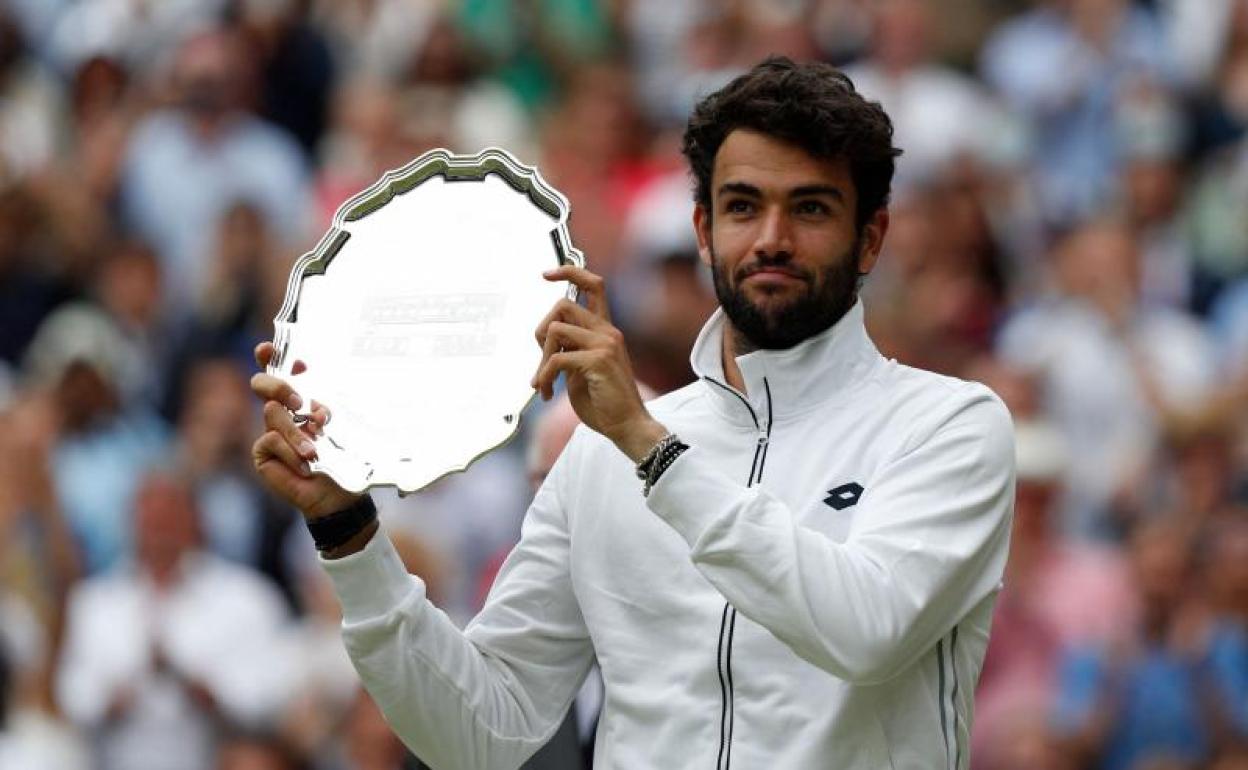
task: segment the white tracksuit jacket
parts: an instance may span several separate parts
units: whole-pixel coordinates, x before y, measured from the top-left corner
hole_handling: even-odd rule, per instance
[[[649,769],[966,768],[973,697],[1007,554],[1013,495],[1013,441],[1008,411],[985,387],[901,366],[882,357],[866,335],[860,302],[835,327],[787,351],[759,351],[738,358],[747,393],[727,387],[721,369],[722,313],[709,320],[692,353],[700,381],[649,403],[652,414],[690,445],[645,498],[630,460],[604,437],[580,427],[528,510],[521,541],[504,565],[485,607],[463,632],[427,601],[422,581],[407,574],[386,537],[376,537],[361,553],[325,563],[344,606],[344,639],[363,681],[403,740],[433,768],[515,768],[555,731],[596,655],[605,683],[605,701],[596,739],[595,768]]]

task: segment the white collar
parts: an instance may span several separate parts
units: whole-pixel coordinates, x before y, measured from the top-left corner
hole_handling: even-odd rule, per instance
[[[805,412],[829,400],[844,396],[857,385],[867,381],[871,370],[883,360],[865,329],[863,304],[860,297],[844,316],[830,328],[786,350],[759,350],[737,357],[736,361],[745,383],[746,393],[741,393],[727,384],[722,365],[723,337],[727,321],[722,308],[717,309],[702,329],[693,347],[690,359],[693,370],[707,385],[719,407],[731,419],[765,429],[770,422]]]

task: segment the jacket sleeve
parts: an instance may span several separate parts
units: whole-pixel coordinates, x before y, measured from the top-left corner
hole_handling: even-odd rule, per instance
[[[648,499],[649,507],[679,532],[689,545],[693,563],[739,612],[765,627],[807,661],[845,680],[866,685],[885,681],[904,670],[976,605],[999,587],[1006,559],[1013,504],[1014,456],[1011,422],[1003,405],[984,389],[979,394],[884,467],[858,502],[859,509],[846,542],[840,544],[798,523],[789,508],[760,488],[745,488],[722,473],[693,447],[681,455],[657,482]]]
[[[348,652],[364,684],[399,737],[423,761],[438,770],[516,768],[556,731],[592,662],[592,648],[570,585],[568,565],[568,532],[562,503],[566,452],[536,496],[526,516],[520,543],[508,558],[483,609],[463,633],[426,598],[423,581],[408,574],[383,530],[361,552],[339,560],[324,560],[343,607],[343,636]]]

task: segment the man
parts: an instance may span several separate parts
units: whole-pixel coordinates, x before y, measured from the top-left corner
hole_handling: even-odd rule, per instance
[[[262,214],[270,232],[279,239],[294,240],[301,234],[310,193],[308,169],[298,143],[284,131],[242,109],[250,85],[245,65],[250,53],[235,32],[211,28],[188,36],[171,59],[171,79],[176,98],[174,105],[150,112],[136,125],[128,140],[120,170],[119,195],[122,216],[131,230],[154,247],[161,260],[167,311],[181,323],[211,287],[213,259],[205,253],[206,233],[215,232],[223,215],[240,200],[250,203]]]
[[[999,332],[996,342],[997,354],[1007,363],[1029,373],[1039,382],[1041,397],[1070,451],[1071,461],[1062,498],[1059,527],[1064,535],[1087,540],[1120,540],[1143,504],[1139,500],[1150,459],[1161,449],[1165,425],[1214,397],[1218,380],[1216,352],[1203,324],[1185,312],[1146,301],[1142,293],[1141,252],[1134,234],[1120,221],[1099,218],[1076,227],[1056,245],[1052,258],[1057,282],[1052,296],[1015,313]]]
[[[154,471],[140,480],[134,503],[134,563],[80,583],[70,597],[66,620],[66,637],[56,688],[60,707],[94,739],[96,767],[106,770],[207,770],[211,765],[217,730],[223,722],[255,729],[276,719],[294,682],[284,639],[289,615],[279,592],[261,576],[203,551],[193,492],[182,478]]]
[[[260,373],[252,385],[264,400],[268,431],[255,445],[256,466],[268,485],[303,510],[313,528],[338,527],[322,552],[344,606],[344,636],[359,673],[397,731],[421,758],[436,768],[514,768],[552,733],[596,656],[606,688],[595,753],[597,767],[965,768],[972,697],[1007,550],[1013,482],[1011,429],[1004,406],[983,387],[909,369],[881,357],[866,335],[856,285],[875,263],[888,225],[886,202],[895,154],[888,117],[832,68],[770,59],[698,105],[683,143],[697,184],[694,221],[702,259],[712,266],[720,306],[691,352],[699,381],[643,406],[619,332],[610,322],[601,279],[580,268],[561,266],[546,277],[578,284],[588,306],[559,302],[536,331],[545,353],[533,383],[547,398],[560,371],[582,423],[527,513],[521,541],[502,569],[485,607],[463,634],[425,601],[421,581],[406,574],[362,502],[300,466],[315,451],[285,410],[299,401],[288,386]],[[263,364],[273,353],[267,343],[256,351]]]

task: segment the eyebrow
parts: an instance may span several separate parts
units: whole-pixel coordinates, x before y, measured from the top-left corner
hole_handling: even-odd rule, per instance
[[[720,195],[732,193],[740,194],[752,197],[762,197],[762,193],[760,189],[753,185],[740,182],[729,182],[720,186],[717,191]]]
[[[824,195],[832,198],[843,204],[846,202],[846,196],[840,189],[834,186],[821,184],[815,184],[794,188],[790,193],[791,198],[811,197]]]
[[[846,196],[838,187],[824,184],[812,184],[797,187],[789,191],[789,198],[800,198],[822,196],[830,197],[842,204],[846,203]],[[756,186],[741,182],[729,182],[720,186],[717,191],[720,195],[733,193],[756,198],[762,198],[762,191]]]

